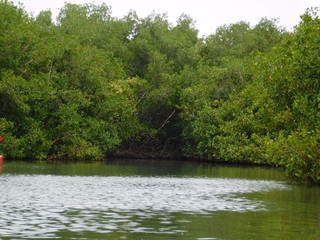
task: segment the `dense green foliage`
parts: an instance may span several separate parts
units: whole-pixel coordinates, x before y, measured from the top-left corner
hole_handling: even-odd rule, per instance
[[[255,27],[243,22],[219,27],[214,34],[204,38],[199,38],[193,19],[183,14],[173,26],[165,16],[154,13],[145,18],[140,18],[133,11],[121,19],[113,18],[109,6],[64,4],[55,23],[50,11],[44,11],[32,18],[21,8],[6,0],[0,0],[0,132],[5,139],[0,145],[1,153],[12,158],[65,159],[102,159],[108,154],[165,157],[188,157],[230,162],[245,162],[274,165],[284,167],[289,175],[303,181],[320,182],[320,69],[320,20],[316,11],[311,10],[304,14],[294,33],[288,33],[278,26],[275,20],[262,19]]]

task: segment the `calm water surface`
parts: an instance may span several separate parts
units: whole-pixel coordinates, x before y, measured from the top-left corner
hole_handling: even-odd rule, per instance
[[[289,184],[279,171],[269,168],[222,166],[187,162],[139,160],[119,161],[104,163],[67,163],[5,162],[0,177],[0,239],[84,239],[189,239],[206,240],[213,239],[230,240],[267,239],[296,240],[305,239],[320,240],[320,187]]]

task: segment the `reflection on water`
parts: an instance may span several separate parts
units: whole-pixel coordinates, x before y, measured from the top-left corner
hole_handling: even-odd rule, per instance
[[[78,176],[31,174],[3,173],[0,177],[0,239],[150,239],[251,239],[289,239],[300,234],[291,231],[302,224],[293,225],[285,219],[298,213],[304,213],[303,221],[309,220],[304,229],[306,235],[300,235],[314,240],[319,235],[319,212],[314,215],[296,208],[290,203],[281,202],[280,196],[284,195],[289,196],[295,201],[295,186],[273,180],[252,180],[235,178],[144,176]],[[315,192],[309,196],[316,197],[305,206],[301,205],[301,208],[308,207],[312,211],[320,211],[311,204],[318,200],[315,194],[320,193],[318,188],[312,188]],[[265,234],[269,230],[273,236]],[[314,220],[312,216],[318,216]]]
[[[183,230],[170,226],[171,222],[170,218],[166,217],[167,213],[182,212],[192,214],[202,214],[217,211],[233,211],[237,212],[254,211],[266,211],[267,209],[264,203],[258,200],[249,200],[243,194],[277,189],[282,190],[288,187],[280,183],[269,181],[246,180],[236,179],[176,178],[152,177],[87,177],[40,175],[10,175],[1,177],[2,193],[2,201],[0,225],[6,226],[0,230],[0,235],[7,236],[13,235],[23,237],[54,237],[56,232],[61,230],[74,232],[89,231],[101,233],[107,233],[116,230],[139,232],[183,232]],[[142,227],[141,222],[145,219],[151,218],[157,215],[164,215],[160,218],[162,225],[167,226],[160,229]]]

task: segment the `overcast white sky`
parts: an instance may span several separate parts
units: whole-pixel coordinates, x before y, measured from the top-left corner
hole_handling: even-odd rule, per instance
[[[35,16],[41,11],[51,9],[55,17],[58,14],[59,10],[63,6],[65,2],[81,4],[90,2],[98,5],[104,2],[112,8],[112,16],[121,18],[128,13],[131,9],[136,11],[139,17],[145,17],[154,11],[157,13],[167,13],[169,21],[174,25],[182,13],[186,13],[196,21],[196,27],[200,30],[199,38],[203,35],[208,35],[215,32],[216,28],[225,24],[235,23],[242,20],[250,23],[252,26],[258,23],[262,17],[277,18],[280,20],[280,25],[284,27],[288,30],[293,30],[293,27],[299,23],[301,15],[310,7],[320,7],[320,0],[104,0],[49,0],[12,0],[15,3],[21,2],[29,13],[32,12]]]

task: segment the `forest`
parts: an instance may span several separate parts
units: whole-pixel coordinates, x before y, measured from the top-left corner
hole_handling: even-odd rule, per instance
[[[320,21],[318,8],[312,8],[303,13],[293,32],[289,32],[277,24],[277,20],[264,18],[254,26],[244,21],[218,27],[214,34],[199,38],[194,19],[183,13],[175,24],[170,23],[166,15],[153,12],[145,18],[139,18],[134,10],[119,20],[112,16],[111,8],[105,4],[97,5],[91,3],[80,5],[67,3],[61,8],[57,19],[53,19],[51,11],[42,11],[36,16],[28,14],[22,6],[17,6],[7,0],[0,0],[0,135],[4,137],[0,145],[0,153],[9,159],[74,160],[101,160],[113,157],[198,159],[215,162],[241,164],[257,164],[280,167],[292,180],[320,184]]]

